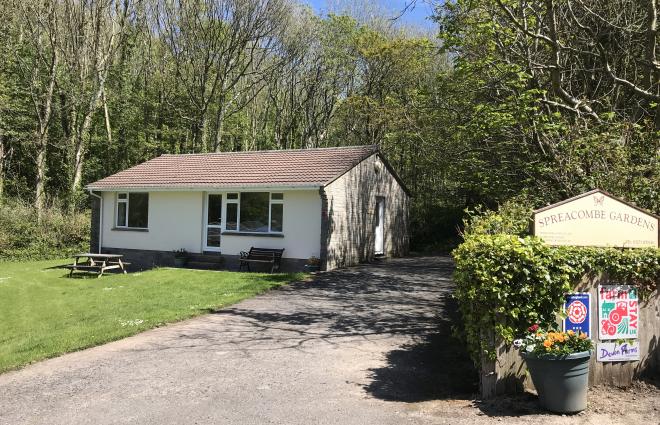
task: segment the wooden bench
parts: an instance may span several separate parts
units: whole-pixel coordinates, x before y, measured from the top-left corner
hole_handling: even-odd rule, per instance
[[[239,271],[241,271],[245,268],[249,271],[251,271],[250,266],[251,263],[264,264],[271,264],[270,273],[273,273],[280,270],[281,259],[283,254],[284,249],[279,249],[259,248],[251,247],[249,252],[240,252],[240,260]]]

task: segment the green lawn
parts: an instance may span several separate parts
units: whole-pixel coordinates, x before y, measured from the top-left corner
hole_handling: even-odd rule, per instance
[[[167,323],[206,313],[210,310],[234,303],[290,281],[303,278],[304,275],[273,275],[175,269],[166,268],[124,275],[107,275],[100,278],[82,274],[69,279],[67,270],[52,268],[57,265],[66,264],[67,260],[11,263],[0,263],[0,373],[39,360],[115,340]]]

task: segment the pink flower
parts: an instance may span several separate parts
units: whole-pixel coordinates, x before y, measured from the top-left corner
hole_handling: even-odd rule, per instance
[[[539,325],[537,324],[535,324],[531,326],[528,328],[529,333],[530,332],[535,332],[539,329]]]

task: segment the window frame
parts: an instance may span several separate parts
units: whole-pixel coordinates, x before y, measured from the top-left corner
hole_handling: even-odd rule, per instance
[[[115,215],[114,228],[118,229],[127,230],[149,230],[149,210],[150,196],[149,192],[130,192],[124,191],[122,192],[116,192],[115,203]],[[147,197],[147,227],[133,227],[129,226],[130,197],[130,193],[136,193],[145,194]],[[120,226],[119,221],[119,204],[125,204],[124,219],[125,224]],[[125,199],[120,197],[125,194]]]
[[[283,191],[246,191],[226,192],[223,202],[223,233],[232,234],[239,234],[270,235],[268,234],[279,235],[283,235],[284,231],[284,201],[285,196]],[[266,232],[245,231],[241,230],[241,209],[242,193],[248,193],[268,193],[268,231]],[[282,231],[272,231],[272,206],[275,204],[282,205]],[[237,205],[236,229],[227,229],[226,226],[228,221],[227,207],[229,204],[233,204]],[[273,199],[273,194],[281,194],[281,199]],[[236,198],[230,198],[229,195],[237,195]]]

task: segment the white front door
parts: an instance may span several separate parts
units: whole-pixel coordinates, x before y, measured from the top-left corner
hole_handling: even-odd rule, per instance
[[[375,254],[380,255],[384,254],[384,199],[377,199],[376,204],[376,210],[375,214],[376,216],[375,239]]]
[[[206,210],[204,216],[204,251],[220,251],[221,241],[222,215],[222,194],[207,194],[206,203]]]

